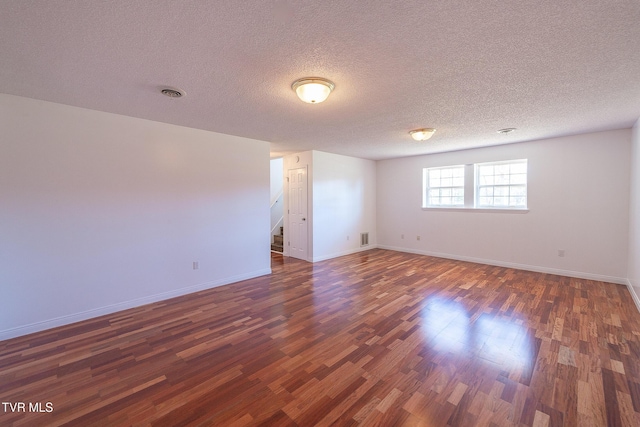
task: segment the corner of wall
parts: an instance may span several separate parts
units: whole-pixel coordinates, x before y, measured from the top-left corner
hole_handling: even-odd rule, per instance
[[[629,289],[636,304],[640,311],[640,301],[638,298],[640,291],[640,252],[640,219],[637,218],[640,216],[640,119],[639,117],[632,129],[631,151],[630,162],[629,215],[628,252],[627,274]]]
[[[629,291],[638,311],[640,312],[640,286],[638,286],[634,287],[628,279],[626,284]]]

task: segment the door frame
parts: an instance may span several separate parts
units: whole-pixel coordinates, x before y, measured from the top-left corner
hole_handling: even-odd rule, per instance
[[[290,231],[285,236],[287,253],[285,254],[288,256],[307,261],[311,260],[310,249],[310,232],[311,222],[309,204],[309,167],[306,165],[293,165],[286,170],[287,201],[286,202],[287,210],[285,231]],[[305,169],[305,180],[304,193],[306,216],[305,224],[306,236],[306,246],[304,249],[304,256],[302,257],[294,256],[291,249],[291,229],[292,231],[290,213],[291,202],[290,193],[290,177],[292,172],[299,169]]]

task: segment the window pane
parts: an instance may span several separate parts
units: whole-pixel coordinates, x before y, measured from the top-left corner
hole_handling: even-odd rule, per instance
[[[512,197],[511,200],[512,200],[510,203],[511,205],[521,207],[525,207],[526,205],[526,198],[522,197]]]
[[[523,207],[525,206],[524,201],[525,199],[522,197],[510,197],[510,203],[509,201],[510,206]]]
[[[509,187],[507,186],[503,186],[505,187],[494,187],[494,195],[497,196],[508,196],[509,194]]]
[[[514,174],[516,175],[511,175],[511,179],[510,180],[511,184],[526,184],[526,174]]]
[[[495,178],[495,185],[504,185],[509,184],[509,175],[496,175]]]
[[[527,170],[527,164],[525,163],[515,163],[510,165],[510,173],[513,174],[525,174],[526,176]]]
[[[527,160],[515,160],[512,162],[507,162],[476,164],[476,206],[481,207],[494,207],[501,208],[518,207],[522,208],[527,206]]]
[[[492,187],[481,187],[480,190],[480,196],[493,196],[494,192],[494,188]]]
[[[426,193],[427,206],[437,206],[464,205],[464,176],[465,166],[453,166],[455,167],[425,169],[428,178],[425,183],[426,186],[424,190]]]
[[[511,186],[510,196],[526,196],[526,187],[522,186]]]
[[[479,174],[482,175],[492,175],[494,174],[494,170],[493,166],[483,165],[484,166],[479,166]]]
[[[527,206],[527,160],[515,160],[511,162],[503,161],[494,163],[475,164],[475,188],[468,188],[474,193],[476,206],[481,207],[510,208],[522,208]],[[465,166],[452,166],[450,167],[424,169],[424,189],[425,195],[424,199],[427,206],[464,206],[465,194]]]
[[[510,172],[510,165],[508,164],[502,164],[500,165],[496,165],[495,168],[495,174],[498,175],[508,175]]]
[[[494,197],[494,206],[507,206],[508,204],[508,197]]]
[[[494,175],[488,176],[484,175],[486,176],[480,176],[480,185],[493,185],[494,183]]]

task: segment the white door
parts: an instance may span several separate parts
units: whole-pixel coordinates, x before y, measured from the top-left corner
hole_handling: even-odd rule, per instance
[[[289,186],[289,251],[290,256],[301,259],[307,260],[308,233],[307,206],[307,167],[289,170],[288,182]]]

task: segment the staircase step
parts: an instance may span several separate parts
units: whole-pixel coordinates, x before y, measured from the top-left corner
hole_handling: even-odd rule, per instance
[[[281,245],[272,244],[271,246],[271,250],[274,251],[279,252],[283,252],[283,246]]]
[[[283,244],[283,236],[281,235],[274,235],[274,244],[282,246]]]

